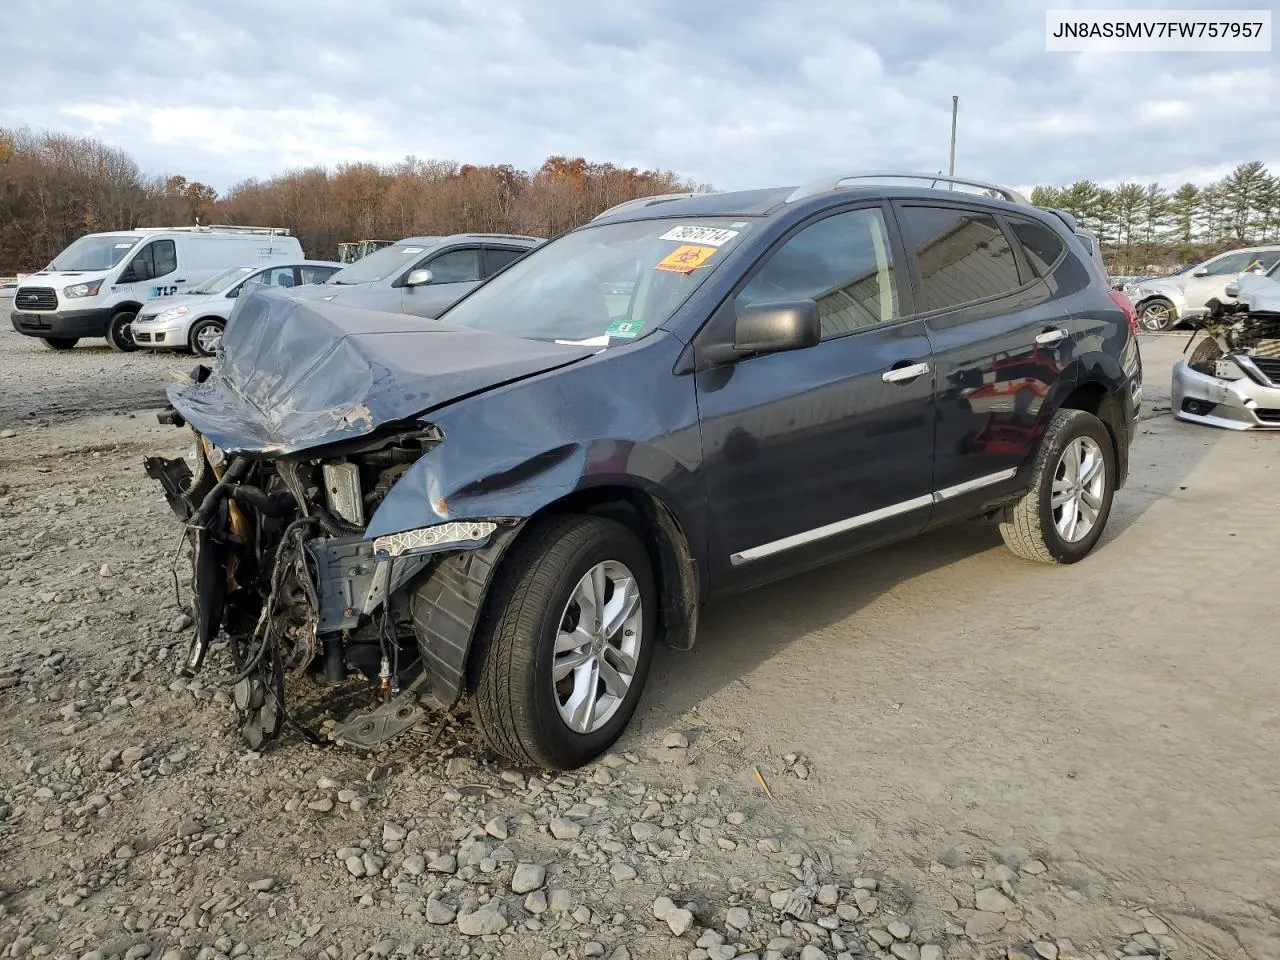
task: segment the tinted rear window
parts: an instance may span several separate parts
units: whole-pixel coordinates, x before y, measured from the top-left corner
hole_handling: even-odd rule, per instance
[[[920,276],[919,312],[928,312],[1001,295],[1017,289],[1021,284],[1013,251],[995,219],[989,214],[952,208],[913,205],[901,207],[899,211],[908,246],[914,250]]]
[[[1027,259],[1039,277],[1046,277],[1058,262],[1065,250],[1065,243],[1053,229],[1039,222],[1010,217],[1008,220],[1016,239],[1022,246]]]

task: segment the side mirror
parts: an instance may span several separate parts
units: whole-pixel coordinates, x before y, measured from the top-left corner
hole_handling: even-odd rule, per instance
[[[1204,277],[1209,275],[1209,269],[1206,267],[1200,267],[1195,269],[1192,273],[1192,277]]]
[[[791,301],[764,301],[749,304],[737,309],[733,350],[739,354],[758,354],[773,353],[805,348],[817,344],[821,337],[819,314],[816,302],[810,298]]]
[[[1225,286],[1224,291],[1225,295],[1232,298],[1235,298],[1239,296],[1239,285],[1237,281],[1232,281]]]
[[[415,269],[409,273],[404,282],[404,286],[409,287],[413,287],[430,284],[433,278],[432,272],[428,269]]]

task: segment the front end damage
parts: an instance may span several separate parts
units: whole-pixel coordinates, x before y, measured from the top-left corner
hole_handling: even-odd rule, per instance
[[[582,359],[590,348],[543,343],[449,327],[437,322],[310,303],[264,289],[239,300],[227,327],[216,367],[198,366],[186,383],[170,385],[162,422],[190,428],[194,446],[185,458],[147,457],[144,471],[159,483],[181,522],[195,630],[181,671],[198,673],[215,644],[224,640],[234,673],[230,679],[245,739],[258,748],[294,722],[285,707],[285,682],[306,677],[368,693],[369,712],[335,726],[339,740],[370,747],[416,724],[423,704],[448,709],[463,691],[468,651],[492,569],[528,513],[493,515],[456,494],[448,464],[426,462],[449,451],[443,432],[426,418],[432,410]],[[490,449],[479,466],[501,453]]]
[[[1249,303],[1224,304],[1215,299],[1209,302],[1209,314],[1201,323],[1199,332],[1188,345],[1196,344],[1188,359],[1175,365],[1172,380],[1172,405],[1175,416],[1181,420],[1236,430],[1280,429],[1280,311],[1250,309]]]
[[[338,740],[370,748],[412,727],[423,715],[422,704],[445,710],[455,703],[463,688],[467,652],[490,571],[518,526],[518,520],[453,521],[371,539],[365,537],[366,521],[409,466],[442,437],[427,424],[325,459],[229,457],[193,428],[194,448],[187,458],[145,458],[144,471],[163,486],[168,502],[183,523],[195,628],[181,671],[189,677],[200,671],[215,640],[223,637],[234,673],[229,680],[245,740],[256,749],[277,737],[290,719],[285,700],[286,681],[305,677],[336,687],[355,681],[364,686],[371,709],[334,725]],[[169,410],[167,421],[182,424],[181,415]]]

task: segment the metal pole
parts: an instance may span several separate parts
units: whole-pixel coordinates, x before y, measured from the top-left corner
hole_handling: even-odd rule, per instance
[[[956,133],[958,105],[958,96],[953,96],[951,124],[950,149],[949,170],[949,176],[954,176],[955,170],[955,155]]]

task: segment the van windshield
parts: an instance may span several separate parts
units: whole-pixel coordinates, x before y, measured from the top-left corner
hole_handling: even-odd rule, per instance
[[[214,294],[222,292],[238,281],[254,271],[257,267],[237,267],[226,270],[214,276],[191,290],[192,294]]]
[[[73,243],[55,258],[48,269],[63,272],[97,271],[110,269],[123,260],[130,250],[139,242],[139,238],[125,235],[96,235],[83,237]]]
[[[377,282],[414,265],[427,251],[436,238],[421,238],[423,242],[396,244],[373,252],[337,272],[327,280],[327,284],[347,285]]]

